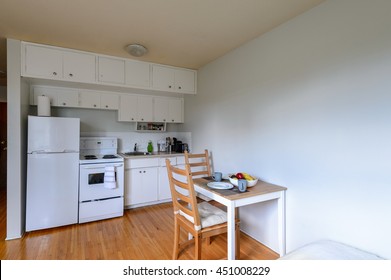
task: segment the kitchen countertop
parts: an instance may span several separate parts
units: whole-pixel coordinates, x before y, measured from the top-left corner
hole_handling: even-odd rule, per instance
[[[119,153],[119,155],[123,157],[124,159],[128,159],[145,158],[162,157],[179,156],[184,156],[184,153],[174,152],[169,153],[167,152],[153,152],[152,154],[138,155],[127,155],[124,153]]]

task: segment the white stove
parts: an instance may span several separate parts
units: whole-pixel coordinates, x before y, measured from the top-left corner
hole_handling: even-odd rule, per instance
[[[80,140],[80,162],[79,189],[79,223],[83,223],[98,220],[121,216],[123,216],[124,202],[124,159],[117,154],[117,145],[118,139],[113,137],[82,137]]]

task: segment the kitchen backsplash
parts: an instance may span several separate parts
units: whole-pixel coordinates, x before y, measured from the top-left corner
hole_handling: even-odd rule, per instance
[[[118,144],[118,152],[126,152],[133,151],[134,145],[136,142],[138,147],[138,151],[147,151],[148,142],[150,139],[153,143],[153,150],[157,152],[157,141],[161,140],[165,141],[166,137],[176,138],[180,141],[189,145],[189,150],[191,151],[192,144],[191,141],[191,132],[162,132],[156,133],[142,132],[144,133],[136,132],[81,132],[81,136],[88,137],[98,136],[105,137],[116,137],[119,139]]]

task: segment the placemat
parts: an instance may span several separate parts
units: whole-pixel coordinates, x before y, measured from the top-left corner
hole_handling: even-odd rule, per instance
[[[201,178],[205,180],[202,181],[203,186],[207,187],[207,188],[212,190],[224,196],[236,195],[237,194],[243,193],[242,191],[241,193],[235,185],[234,188],[230,189],[216,189],[208,187],[207,184],[214,181],[212,177],[210,176],[207,177],[203,177]],[[222,182],[227,182],[229,183],[230,181],[226,179],[223,179]],[[247,192],[248,192],[248,190],[244,191]]]

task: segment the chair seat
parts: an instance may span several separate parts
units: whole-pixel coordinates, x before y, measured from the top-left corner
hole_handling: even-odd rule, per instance
[[[227,213],[219,208],[210,204],[211,203],[205,202],[203,202],[198,204],[198,209],[200,217],[201,222],[201,226],[202,228],[209,227],[214,225],[221,224],[227,222]]]
[[[220,224],[227,222],[227,213],[219,208],[210,204],[210,203],[206,202],[202,202],[197,204],[201,224],[201,228],[199,228],[195,227],[196,230],[201,230],[199,229],[209,227]],[[179,211],[179,213],[192,223],[194,223],[194,218],[181,211]]]

